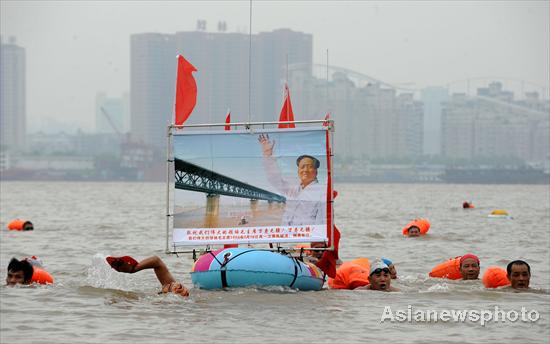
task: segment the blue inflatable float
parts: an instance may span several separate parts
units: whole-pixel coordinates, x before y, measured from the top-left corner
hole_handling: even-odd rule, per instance
[[[310,263],[305,263],[295,258],[275,252],[248,248],[229,248],[208,252],[203,255],[195,262],[191,274],[192,281],[195,286],[202,289],[217,289],[229,287],[268,286],[284,286],[301,290],[321,290],[324,282],[324,274],[318,267]]]

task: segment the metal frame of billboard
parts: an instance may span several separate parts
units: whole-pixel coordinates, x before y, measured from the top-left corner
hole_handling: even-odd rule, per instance
[[[324,120],[311,120],[295,121],[273,122],[242,122],[229,124],[225,123],[179,125],[170,124],[167,128],[166,179],[166,242],[165,253],[169,254],[190,253],[196,254],[197,249],[184,250],[178,251],[175,245],[172,245],[174,250],[170,250],[170,223],[174,215],[171,211],[170,185],[173,181],[171,179],[171,172],[174,168],[173,136],[175,130],[180,130],[184,128],[210,128],[230,126],[235,129],[242,128],[253,135],[255,128],[265,129],[282,124],[317,125],[321,124],[323,128],[332,134],[334,131],[334,121],[330,119]],[[307,250],[323,251],[328,250],[334,250],[334,208],[332,208],[330,237],[331,246],[324,248],[307,248]],[[333,155],[332,144],[333,140],[332,135],[328,135],[328,147],[327,158],[332,159]],[[277,248],[266,248],[265,250],[277,251],[286,250],[296,250],[292,247],[284,247],[277,243]],[[330,164],[328,174],[332,180],[332,164]],[[332,205],[334,200],[332,194],[330,194],[330,202]],[[204,251],[210,251],[209,245],[207,245]],[[305,250],[302,247],[301,251]]]

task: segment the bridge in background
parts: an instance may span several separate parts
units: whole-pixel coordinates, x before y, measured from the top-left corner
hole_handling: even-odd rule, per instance
[[[271,202],[286,203],[285,197],[220,174],[180,159],[175,158],[174,162],[175,166],[175,188],[180,189],[206,193],[208,195],[223,195],[235,197],[246,198],[253,200],[264,200]]]

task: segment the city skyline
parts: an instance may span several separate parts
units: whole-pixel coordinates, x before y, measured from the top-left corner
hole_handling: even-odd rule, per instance
[[[252,29],[253,34],[287,27],[313,36],[313,62],[319,64],[326,64],[326,50],[329,49],[329,64],[354,70],[393,84],[415,83],[414,88],[446,84],[457,80],[490,75],[515,78],[539,84],[548,89],[548,68],[549,23],[547,2],[483,2],[477,3],[417,2],[410,3],[352,2],[313,2],[252,2]],[[155,6],[148,2],[80,2],[76,4],[60,2],[2,1],[1,28],[3,41],[14,35],[18,44],[27,50],[27,91],[28,99],[27,116],[31,133],[40,128],[43,122],[59,121],[67,124],[72,123],[86,131],[93,131],[95,115],[94,101],[97,93],[104,92],[110,97],[118,97],[129,90],[129,43],[131,34],[147,32],[173,33],[196,30],[197,20],[206,20],[206,32],[216,32],[218,21],[226,21],[227,32],[248,33],[249,2],[159,2]]]

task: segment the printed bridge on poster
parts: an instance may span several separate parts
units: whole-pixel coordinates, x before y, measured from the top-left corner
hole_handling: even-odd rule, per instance
[[[280,195],[242,182],[201,167],[180,159],[175,158],[175,187],[179,189],[222,195],[260,200],[264,200],[271,202],[286,203],[286,198]]]

